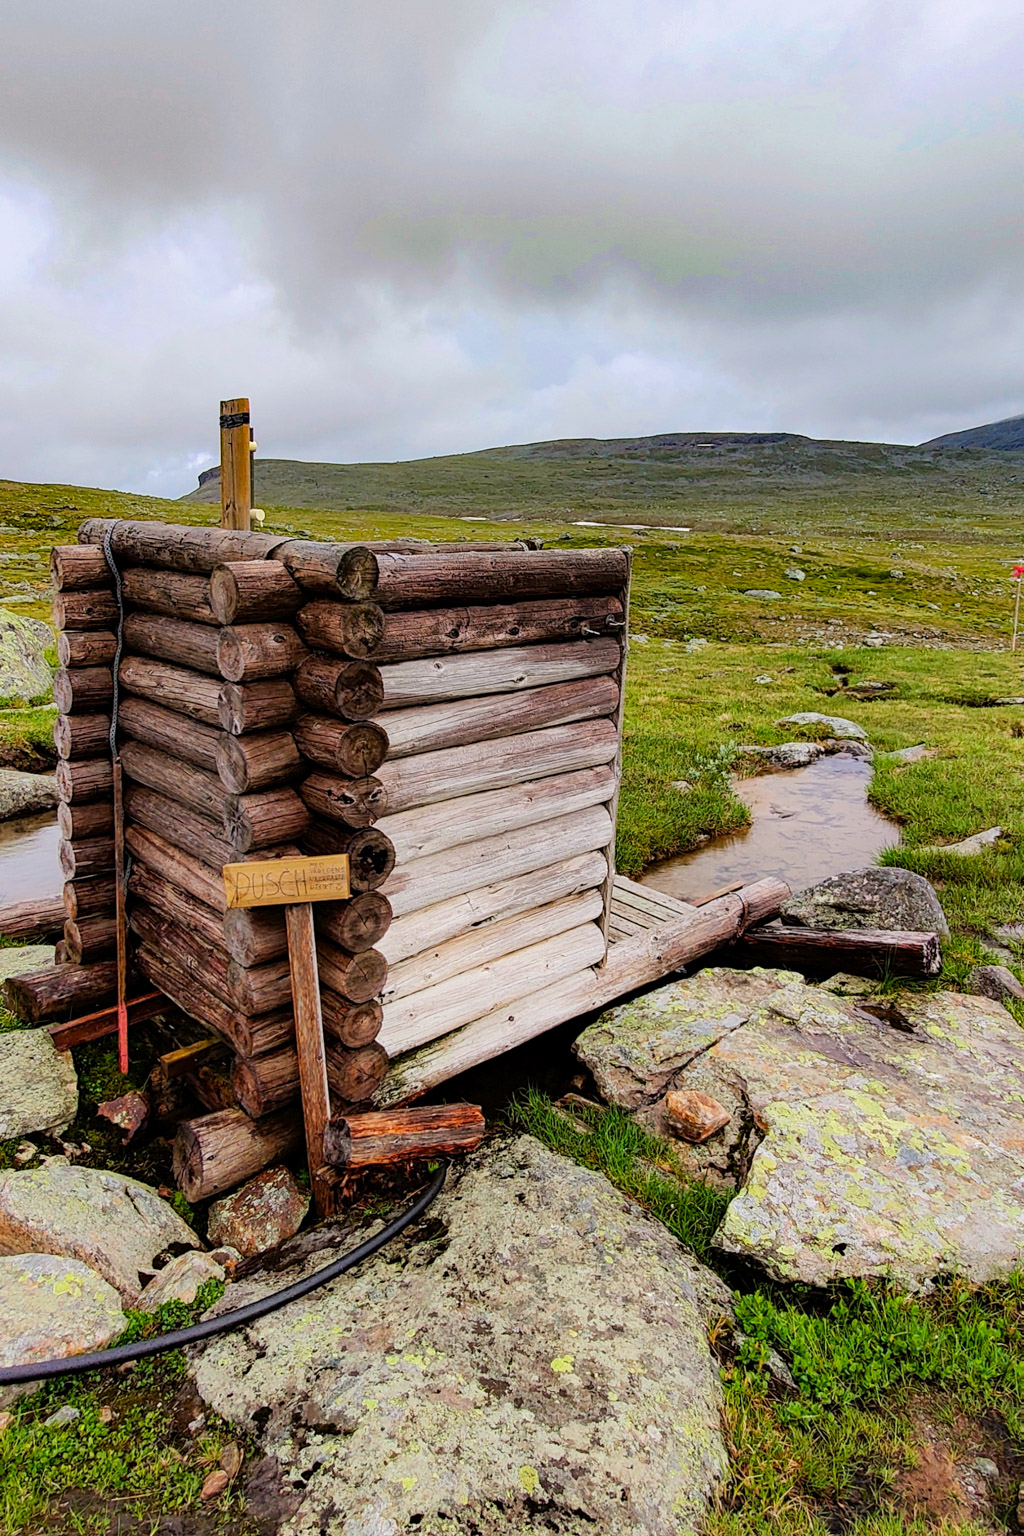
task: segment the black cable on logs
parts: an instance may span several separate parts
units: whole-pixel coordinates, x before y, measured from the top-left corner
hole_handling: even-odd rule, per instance
[[[256,1320],[302,1297],[346,1272],[377,1252],[418,1218],[432,1204],[444,1186],[447,1168],[443,1164],[431,1184],[408,1209],[367,1240],[309,1276],[241,1308],[169,1333],[105,1350],[0,1369],[0,1386],[53,1379],[94,1369],[131,1363],[167,1349],[183,1347]]]

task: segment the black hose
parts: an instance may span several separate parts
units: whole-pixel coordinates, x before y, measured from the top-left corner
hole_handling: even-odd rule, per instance
[[[302,1297],[352,1268],[377,1252],[421,1215],[440,1193],[445,1181],[446,1166],[442,1165],[431,1184],[409,1208],[375,1235],[323,1268],[285,1288],[235,1310],[169,1333],[106,1350],[0,1369],[0,1386],[51,1379],[102,1367],[117,1366],[172,1348],[185,1346],[258,1319]]]

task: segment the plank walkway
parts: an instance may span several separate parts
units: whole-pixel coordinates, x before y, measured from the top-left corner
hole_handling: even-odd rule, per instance
[[[610,944],[640,932],[655,929],[693,912],[696,908],[671,896],[635,882],[617,873],[614,879],[608,936]]]

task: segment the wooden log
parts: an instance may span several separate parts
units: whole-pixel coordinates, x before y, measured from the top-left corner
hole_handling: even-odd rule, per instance
[[[290,674],[308,654],[305,646],[292,625],[279,622],[244,624],[222,629],[218,632],[217,655],[220,674],[225,681],[236,683],[249,683]]]
[[[410,555],[381,553],[377,555],[378,578],[373,597],[385,610],[438,608],[461,604],[478,604],[603,594],[619,591],[628,584],[628,560],[625,551],[610,548],[556,551],[435,553]]]
[[[63,909],[66,916],[73,920],[99,914],[108,914],[113,911],[116,897],[114,881],[111,876],[102,876],[86,880],[75,880],[64,884],[62,894]],[[112,830],[112,808],[110,826]]]
[[[177,965],[167,953],[147,944],[141,944],[135,957],[138,969],[185,1013],[222,1037],[237,1054],[252,1057],[279,1049],[293,1038],[292,1011],[290,1007],[259,1018],[247,1018]]]
[[[330,827],[315,825],[308,829],[303,839],[303,847],[308,854],[347,852],[350,860],[350,884],[354,894],[377,891],[389,877],[395,865],[394,849],[389,839],[374,828],[351,830],[338,823]]]
[[[318,933],[349,953],[357,953],[374,948],[387,932],[392,922],[392,910],[387,898],[377,891],[367,891],[355,895],[348,901],[333,903],[318,903],[315,914]]]
[[[110,716],[106,714],[84,714],[66,715],[60,714],[54,722],[54,744],[59,758],[68,759],[94,757],[110,750]]]
[[[246,909],[237,908],[226,910],[223,917],[224,939],[229,955],[242,966],[257,966],[286,954],[287,944],[284,915],[277,907]]]
[[[124,773],[128,778],[157,792],[208,818],[215,825],[223,826],[231,798],[216,774],[200,768],[166,752],[129,740],[123,744],[120,756]]]
[[[62,800],[75,805],[108,797],[112,794],[113,778],[111,759],[108,757],[90,760],[60,761],[56,764],[55,777],[58,794]]]
[[[321,1172],[323,1136],[330,1113],[330,1097],[321,1008],[317,955],[312,903],[288,905],[285,911],[294,1017],[295,1041],[310,1181],[317,1215],[322,1219],[332,1208],[331,1191]]]
[[[74,842],[62,838],[59,847],[59,864],[66,881],[86,880],[93,876],[107,876],[114,870],[114,846],[112,837],[101,837]]]
[[[365,659],[374,655],[381,642],[385,625],[383,610],[373,603],[349,603],[326,600],[307,602],[296,616],[296,624],[306,644],[312,648],[355,659]]]
[[[121,689],[127,693],[214,728],[221,725],[219,705],[221,688],[217,682],[192,670],[137,656],[125,656],[121,662],[118,675]]]
[[[308,591],[352,602],[364,601],[371,597],[377,582],[378,567],[376,555],[364,546],[322,543],[297,539],[287,541],[273,551],[273,557],[282,563],[296,581]]]
[[[117,925],[114,917],[100,914],[74,920],[66,919],[64,926],[64,936],[66,959],[74,964],[90,963],[107,956],[115,949],[117,937]]]
[[[383,764],[376,774],[387,791],[389,811],[394,814],[416,807],[485,791],[510,787],[523,782],[599,766],[613,761],[618,750],[618,733],[612,721],[601,719],[539,730],[505,738],[419,754]]]
[[[506,834],[485,838],[437,853],[395,868],[384,888],[396,918],[446,899],[525,874],[607,846],[612,821],[604,806],[595,806]]]
[[[117,642],[115,633],[107,631],[91,631],[63,630],[57,634],[57,656],[60,667],[74,667],[111,666],[115,655]]]
[[[218,644],[222,631],[215,627],[167,617],[136,612],[128,614],[122,628],[127,649],[191,670],[219,677]]]
[[[451,653],[486,650],[522,645],[566,642],[581,638],[618,634],[625,626],[622,602],[612,595],[499,605],[385,614],[383,635],[373,655],[378,663],[408,660]],[[336,649],[322,634],[319,639],[308,638],[308,643],[329,650]]]
[[[54,675],[54,699],[61,714],[84,713],[94,713],[109,709],[113,692],[113,675],[110,667],[84,667],[80,668],[59,668]]]
[[[255,849],[270,848],[277,844],[297,840],[309,827],[311,818],[306,807],[294,790],[288,787],[278,787],[231,798],[225,816],[225,828],[229,842],[237,853],[243,854]]]
[[[384,697],[383,682],[378,668],[367,661],[336,659],[315,653],[308,656],[297,669],[293,682],[298,698],[313,710],[335,715],[349,721],[367,721],[381,709]]]
[[[537,729],[615,715],[619,702],[619,685],[613,677],[603,676],[527,689],[515,695],[499,694],[391,711],[381,717],[388,733],[390,759],[509,736]]]
[[[382,995],[385,1006],[439,984],[475,968],[515,953],[587,923],[598,921],[603,915],[604,903],[601,891],[595,888],[488,924],[481,930],[472,930],[410,957],[390,971]]]
[[[282,564],[273,560],[260,559],[217,566],[210,578],[210,603],[217,622],[225,626],[237,624],[286,618],[293,614],[305,600],[306,594]]]
[[[248,1115],[256,1119],[280,1109],[294,1102],[299,1095],[298,1056],[293,1045],[262,1057],[251,1059],[236,1056],[231,1066],[231,1086],[238,1104]]]
[[[298,705],[291,683],[286,678],[273,678],[245,684],[222,683],[218,700],[218,719],[223,729],[233,736],[240,736],[253,731],[276,728],[290,723],[295,716]]]
[[[78,591],[96,588],[112,588],[112,578],[102,547],[75,545],[55,546],[51,551],[49,569],[52,585],[57,592]]]
[[[215,615],[210,604],[210,579],[204,576],[143,568],[126,569],[122,573],[123,595],[126,602],[147,612],[165,615],[172,618],[207,625],[217,625],[221,622]]]
[[[544,986],[552,986],[561,980],[603,960],[605,953],[605,937],[596,923],[589,922],[431,986],[385,1006],[380,1042],[391,1056],[407,1052],[526,996]]]
[[[395,845],[396,863],[400,865],[485,836],[494,836],[610,801],[617,781],[610,765],[547,778],[429,805],[381,818],[377,825]]]
[[[349,1002],[360,1003],[369,1001],[381,992],[387,980],[388,972],[387,962],[379,951],[372,949],[355,954],[346,952],[321,935],[318,942],[319,969],[324,985]]]
[[[54,1045],[58,1050],[66,1050],[117,1033],[118,1029],[118,1008],[114,1005],[68,1021],[47,1026]],[[160,992],[148,992],[126,999],[127,1023],[131,1026],[158,1017],[169,1009],[167,999]]]
[[[28,1024],[41,1024],[98,1006],[108,1001],[116,991],[117,979],[116,963],[111,960],[89,965],[59,964],[9,977],[3,984],[3,992],[7,1008],[21,1021]]]
[[[125,791],[125,807],[128,821],[156,834],[170,844],[201,861],[219,874],[224,864],[233,862],[238,855],[224,834],[223,824],[194,813],[181,804],[141,785],[129,784]]]
[[[489,925],[539,906],[589,890],[603,883],[607,873],[607,857],[601,850],[559,860],[537,870],[474,889],[413,911],[395,921],[384,936],[375,941],[392,966],[464,934],[485,933]]]
[[[321,1005],[325,1033],[346,1047],[355,1048],[372,1043],[380,1032],[383,1020],[383,1009],[379,999],[372,999],[362,1003],[352,1003],[340,997],[329,989],[321,986]]]
[[[53,964],[58,965],[67,963],[67,959],[66,948],[62,937],[54,944],[54,957]]]
[[[281,957],[253,967],[246,967],[231,959],[228,964],[227,974],[232,1003],[243,1013],[254,1016],[287,1007],[291,999],[291,988],[288,956]]]
[[[126,845],[138,867],[142,866],[151,873],[219,914],[224,913],[225,895],[222,876],[205,862],[182,849],[147,827],[129,824],[124,832]],[[125,799],[129,814],[133,814],[132,790]]]
[[[108,529],[112,530],[112,549],[120,567],[135,565],[147,565],[170,570],[209,574],[221,563],[268,558],[282,542],[279,535],[246,532],[207,526],[185,526],[115,519],[94,518],[84,521],[78,532],[79,544],[102,545]]]
[[[124,734],[132,740],[200,768],[216,771],[218,745],[224,738],[222,733],[208,725],[141,698],[126,697],[119,704],[119,724]]]
[[[369,1101],[386,1077],[389,1059],[386,1050],[376,1041],[371,1044],[352,1050],[330,1050],[327,1054],[327,1074],[331,1095],[348,1104],[360,1104]]]
[[[0,904],[0,937],[42,941],[62,932],[65,915],[64,905],[61,897],[53,896],[26,901]]]
[[[373,775],[388,755],[389,736],[378,722],[346,723],[340,720],[310,713],[301,713],[295,722],[294,737],[297,746],[305,757],[322,768],[352,778],[364,778]]]
[[[118,607],[113,593],[107,590],[97,590],[59,592],[54,599],[53,605],[54,627],[59,630],[97,630],[108,631],[118,623]]]
[[[291,1111],[255,1122],[239,1109],[226,1109],[180,1123],[175,1138],[173,1152],[173,1172],[176,1181],[190,1204],[210,1199],[246,1181],[266,1167],[294,1153],[303,1143],[302,1115]]]
[[[147,949],[164,953],[176,969],[231,1007],[236,1007],[228,974],[230,962],[222,943],[195,928],[191,928],[145,904],[136,896],[131,905],[129,920],[131,928]],[[255,1016],[256,1011],[240,1009],[240,1014]]]
[[[560,644],[520,647],[387,664],[379,667],[384,689],[383,710],[390,710],[544,687],[613,673],[621,662],[622,649],[619,641],[608,637]],[[390,720],[383,724],[391,736]]]
[[[817,930],[799,926],[753,928],[739,938],[738,944],[745,957],[753,957],[757,963],[804,971],[839,970],[866,975],[889,974],[914,977],[931,977],[939,974],[942,962],[938,935],[933,932],[882,930]]]
[[[303,760],[293,737],[289,732],[271,730],[238,737],[220,733],[216,744],[215,765],[223,786],[232,793],[242,794],[287,781],[303,770]]]
[[[325,773],[314,773],[304,780],[298,791],[304,803],[313,813],[355,828],[371,826],[387,810],[387,793],[378,778],[372,776],[360,779],[349,779]]]
[[[196,932],[205,944],[220,950],[225,950],[224,914],[142,863],[133,860],[128,887],[130,896],[158,914],[178,924],[187,932]]]
[[[430,1157],[468,1152],[480,1144],[486,1131],[484,1115],[479,1106],[463,1103],[413,1107],[388,1111],[370,1111],[332,1119],[326,1128],[324,1140],[324,1158],[329,1164],[350,1171],[395,1164]]]
[[[778,879],[765,879],[690,912],[673,923],[613,943],[603,967],[587,967],[557,983],[536,990],[451,1033],[392,1062],[386,1081],[375,1097],[379,1104],[396,1104],[416,1096],[571,1019],[578,1018],[665,976],[721,946],[744,923],[746,913],[759,922],[774,916],[789,895],[789,888]]]

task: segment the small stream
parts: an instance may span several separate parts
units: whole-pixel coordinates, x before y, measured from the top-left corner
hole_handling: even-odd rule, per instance
[[[869,865],[882,850],[899,842],[898,829],[866,801],[873,769],[867,760],[839,754],[822,758],[808,766],[734,781],[735,792],[752,811],[752,825],[734,834],[718,838],[699,849],[655,865],[643,875],[642,882],[684,901],[706,896],[737,881],[747,882],[768,876],[781,877],[795,892],[832,876]]]
[[[58,858],[59,830],[53,811],[41,814],[16,818],[0,823],[0,903],[28,901],[59,895],[63,882]]]

